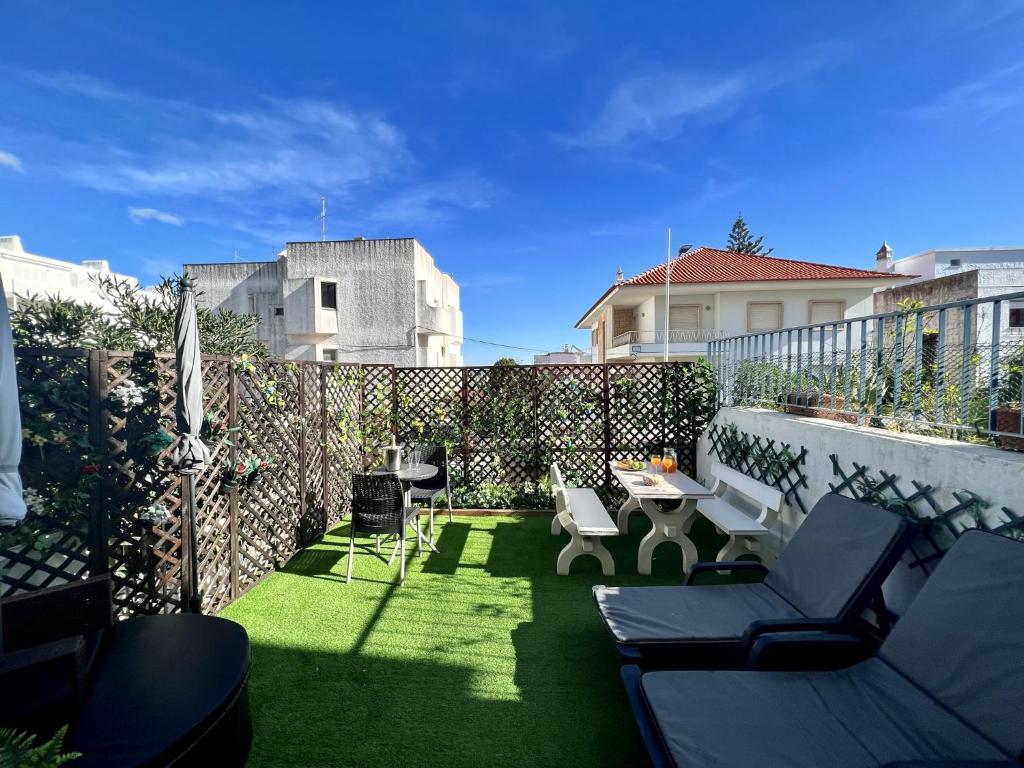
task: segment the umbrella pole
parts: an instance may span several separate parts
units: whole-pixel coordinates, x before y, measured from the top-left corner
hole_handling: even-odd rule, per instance
[[[188,577],[189,589],[188,612],[197,614],[201,612],[202,596],[199,590],[198,563],[197,549],[198,543],[195,500],[195,474],[187,474],[185,478],[183,490],[187,497],[188,532],[189,544],[189,573]]]

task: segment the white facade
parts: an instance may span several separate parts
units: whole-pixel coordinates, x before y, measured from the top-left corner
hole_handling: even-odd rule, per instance
[[[361,363],[388,363],[407,367],[462,366],[463,321],[459,299],[459,286],[449,275],[440,271],[428,251],[415,238],[289,243],[274,262],[185,265],[186,272],[196,280],[201,305],[259,315],[261,321],[260,336],[273,355],[297,359]]]
[[[817,322],[868,315],[873,312],[873,292],[880,283],[878,279],[851,280],[843,279],[671,285],[668,301],[675,314],[670,320],[668,357],[670,361],[691,361],[707,355],[708,341],[767,329],[769,316],[778,320],[769,324],[784,328]],[[581,320],[577,327],[590,328],[592,336],[592,357],[594,362],[619,361],[658,362],[665,358],[665,286],[621,285]]]
[[[16,309],[17,296],[66,299],[79,304],[88,304],[108,310],[113,309],[106,297],[99,289],[96,278],[101,275],[109,275],[137,286],[139,282],[133,277],[111,272],[107,260],[87,260],[77,264],[26,252],[18,235],[0,236],[0,274],[3,278],[5,296],[11,309]]]
[[[934,249],[893,261],[885,259],[885,246],[875,259],[880,270],[911,276],[905,283],[913,283],[978,270],[978,298],[1024,290],[1024,248],[988,248]]]
[[[571,347],[567,345],[564,350],[534,355],[534,365],[553,365],[574,364],[591,363],[591,356],[575,347]]]

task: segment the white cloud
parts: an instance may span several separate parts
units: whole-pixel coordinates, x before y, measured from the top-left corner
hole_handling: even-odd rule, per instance
[[[964,115],[984,120],[990,119],[1017,108],[1024,107],[1024,63],[1018,62],[980,78],[960,84],[948,90],[931,104],[910,110],[912,115],[926,119],[936,119],[956,115]]]
[[[185,219],[178,215],[152,208],[129,207],[128,211],[130,219],[137,223],[145,221],[155,221],[180,227],[185,224]]]
[[[637,139],[667,140],[679,134],[687,120],[696,119],[712,122],[721,122],[732,116],[750,87],[749,81],[742,74],[715,78],[702,78],[685,72],[660,72],[630,77],[616,84],[595,119],[570,142],[583,147],[605,147],[618,145]]]
[[[755,97],[808,76],[843,53],[841,45],[833,45],[803,52],[799,58],[780,64],[754,66],[744,70],[728,73],[708,74],[685,70],[660,69],[627,76],[614,84],[595,117],[573,135],[560,137],[566,145],[586,148],[603,148],[627,145],[646,140],[661,141],[673,139],[682,134],[688,125],[706,125],[723,123],[733,118],[739,109]]]
[[[428,182],[412,186],[384,199],[371,210],[370,219],[375,222],[392,225],[415,225],[447,219],[455,209],[480,209],[490,207],[494,194],[493,187],[488,183],[470,174],[464,174],[439,182]]]
[[[22,173],[23,169],[21,161],[16,155],[5,151],[0,151],[0,168],[8,168],[17,172]]]
[[[316,202],[323,193],[330,197],[332,222],[343,221],[349,227],[365,224],[420,224],[450,217],[459,209],[477,209],[489,205],[491,186],[470,174],[439,179],[424,178],[400,128],[381,113],[328,100],[235,94],[231,103],[214,106],[151,96],[80,74],[28,72],[22,79],[34,87],[55,91],[49,118],[26,141],[34,147],[40,174],[92,189],[135,197],[148,196],[175,199],[173,218],[194,223],[214,223],[249,233],[253,238],[275,243],[297,232],[314,235]],[[68,126],[80,124],[87,109],[91,120],[101,120],[102,130],[70,132]],[[146,211],[144,219],[176,223]]]

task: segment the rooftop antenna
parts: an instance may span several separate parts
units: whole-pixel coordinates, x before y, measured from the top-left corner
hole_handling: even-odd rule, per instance
[[[327,208],[327,196],[325,195],[320,198],[321,208],[320,216],[319,216],[321,227],[321,241],[326,243],[326,230]]]
[[[233,260],[235,263],[239,263],[239,258],[238,251],[236,248],[234,251],[234,255]]]

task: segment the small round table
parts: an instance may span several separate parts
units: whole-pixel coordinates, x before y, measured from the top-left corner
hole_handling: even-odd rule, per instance
[[[396,471],[389,470],[383,467],[379,467],[372,472],[376,474],[394,474],[401,483],[403,491],[403,503],[407,508],[412,506],[411,488],[413,483],[433,477],[438,473],[438,467],[428,464],[420,464],[415,466],[403,465]],[[418,531],[419,540],[435,552],[439,551],[430,539],[423,535],[422,531]]]

